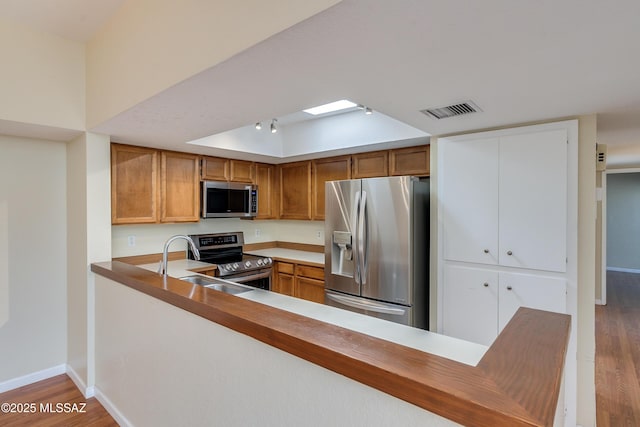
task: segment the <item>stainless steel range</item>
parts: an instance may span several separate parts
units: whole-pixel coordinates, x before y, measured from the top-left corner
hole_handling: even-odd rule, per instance
[[[243,232],[209,234],[190,235],[200,253],[200,261],[217,264],[216,276],[231,281],[267,290],[271,290],[272,258],[243,254],[244,239]],[[190,248],[188,254],[189,259],[195,259]]]

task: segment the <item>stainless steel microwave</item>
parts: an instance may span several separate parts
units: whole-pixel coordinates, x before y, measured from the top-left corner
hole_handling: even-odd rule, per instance
[[[234,183],[215,181],[203,181],[201,185],[202,189],[201,202],[201,214],[202,218],[253,217],[257,215],[258,201],[258,189],[256,185]]]

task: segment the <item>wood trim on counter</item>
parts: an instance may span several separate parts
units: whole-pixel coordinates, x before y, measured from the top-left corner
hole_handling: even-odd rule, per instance
[[[270,242],[252,243],[244,243],[243,250],[247,252],[252,251],[265,249],[278,248],[298,250],[309,252],[320,253],[324,253],[324,245],[319,245],[309,244],[289,242],[275,241]]]
[[[461,424],[472,426],[552,426],[555,416],[570,328],[570,316],[525,308],[520,308],[476,367],[471,366],[248,300],[202,288],[195,293],[191,284],[170,277],[166,278],[135,266],[115,261],[90,265],[93,272],[258,340]]]
[[[155,263],[159,263],[162,258],[162,253],[156,253],[154,254],[150,254],[131,256],[113,258],[113,261],[118,261],[129,264],[136,265],[148,264]],[[182,259],[186,258],[186,251],[175,251],[168,253],[168,260],[170,261]]]

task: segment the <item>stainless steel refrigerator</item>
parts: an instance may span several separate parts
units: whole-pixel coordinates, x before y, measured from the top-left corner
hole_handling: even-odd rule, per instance
[[[414,177],[403,176],[326,182],[325,192],[325,304],[428,330],[429,282],[428,274],[429,256],[429,179],[420,180]]]

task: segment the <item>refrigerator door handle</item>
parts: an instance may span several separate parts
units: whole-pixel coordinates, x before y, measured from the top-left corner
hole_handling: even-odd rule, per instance
[[[359,213],[358,226],[358,245],[359,257],[360,281],[362,285],[366,285],[366,261],[365,257],[366,245],[365,247],[366,239],[365,232],[366,218],[365,214],[367,201],[367,195],[366,191],[362,191],[361,204]]]
[[[390,307],[386,305],[378,304],[374,302],[362,302],[353,298],[347,296],[343,296],[331,293],[326,293],[327,297],[341,304],[351,307],[355,308],[384,314],[397,315],[401,316],[405,314],[406,310],[403,309]]]
[[[355,208],[353,218],[353,224],[354,236],[353,243],[355,247],[353,249],[355,270],[354,273],[354,277],[356,284],[361,285],[361,272],[359,267],[360,259],[359,247],[358,238],[358,224],[361,196],[361,192],[357,191],[355,195],[354,206]]]

